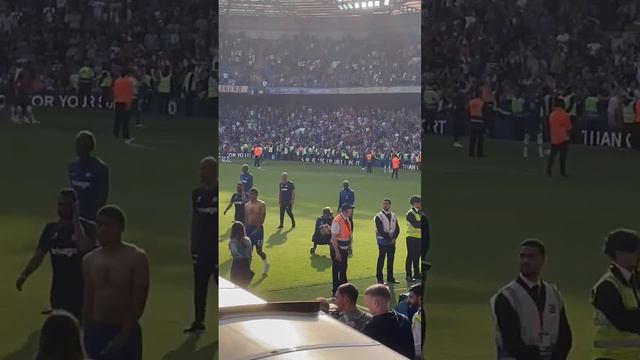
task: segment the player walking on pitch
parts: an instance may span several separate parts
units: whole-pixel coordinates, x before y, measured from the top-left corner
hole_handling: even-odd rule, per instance
[[[266,205],[263,201],[258,199],[259,192],[255,187],[249,190],[250,200],[245,205],[245,215],[246,233],[252,243],[256,248],[256,252],[262,260],[263,264],[263,276],[266,276],[270,265],[267,260],[267,256],[262,249],[264,237],[264,223],[266,216]]]

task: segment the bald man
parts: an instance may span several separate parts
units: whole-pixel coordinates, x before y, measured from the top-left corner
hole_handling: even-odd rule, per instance
[[[218,227],[218,196],[217,161],[212,157],[206,157],[200,163],[200,170],[201,186],[195,189],[192,194],[192,216],[190,249],[193,261],[194,283],[194,321],[188,328],[184,329],[184,333],[202,333],[206,328],[204,322],[207,301],[208,285],[213,275],[216,282],[218,278],[217,268],[218,260],[217,231]]]
[[[285,211],[286,211],[291,220],[292,228],[295,228],[296,225],[294,216],[292,210],[295,198],[295,187],[293,182],[289,181],[288,175],[287,171],[281,174],[281,181],[279,185],[279,193],[280,215],[280,223],[278,229],[283,229],[284,215]]]

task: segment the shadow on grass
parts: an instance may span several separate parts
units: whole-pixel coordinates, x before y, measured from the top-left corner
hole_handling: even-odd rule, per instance
[[[258,280],[249,286],[250,290],[251,289],[258,287],[267,277],[266,273],[265,275],[264,273]]]
[[[332,266],[332,262],[331,258],[330,258],[325,255],[321,255],[321,256],[314,254],[310,256],[310,258],[311,266],[319,272],[323,272],[324,271]]]
[[[219,235],[219,241],[222,242],[226,241],[228,240],[230,235],[231,227],[228,227],[225,233]]]
[[[30,359],[34,358],[37,350],[39,338],[40,331],[38,330],[30,334],[24,344],[20,349],[15,352],[8,355],[1,360],[21,360]]]
[[[171,351],[164,356],[161,360],[181,360],[185,359],[196,360],[213,360],[215,356],[218,346],[218,342],[214,341],[206,346],[196,350],[196,346],[201,336],[188,336],[185,340],[177,349]]]
[[[283,232],[280,228],[275,233],[270,236],[266,243],[267,243],[267,248],[271,248],[275,246],[282,245],[287,242],[288,238],[287,235],[293,230],[291,229],[287,230]]]
[[[220,274],[225,273],[225,274],[229,272],[231,267],[232,261],[232,259],[227,259],[226,261],[221,264],[219,264],[219,272]]]

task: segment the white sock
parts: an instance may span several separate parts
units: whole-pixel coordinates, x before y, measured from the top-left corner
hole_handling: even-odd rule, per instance
[[[543,158],[542,157],[544,156],[543,151],[543,145],[542,147],[543,141],[543,136],[540,132],[537,136],[537,140],[539,157]]]

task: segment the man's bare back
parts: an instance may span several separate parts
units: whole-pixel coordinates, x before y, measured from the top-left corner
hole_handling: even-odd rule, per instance
[[[245,204],[246,224],[244,225],[262,226],[263,224],[266,213],[266,204],[261,200],[254,201],[250,201]]]
[[[145,251],[131,244],[123,243],[120,247],[108,251],[100,247],[83,258],[83,266],[86,278],[85,283],[86,291],[88,291],[89,303],[84,305],[89,307],[85,313],[89,316],[89,321],[99,324],[112,325],[124,325],[131,310],[135,306],[136,299],[146,302],[149,285],[149,265]],[[145,299],[140,299],[141,295]]]

